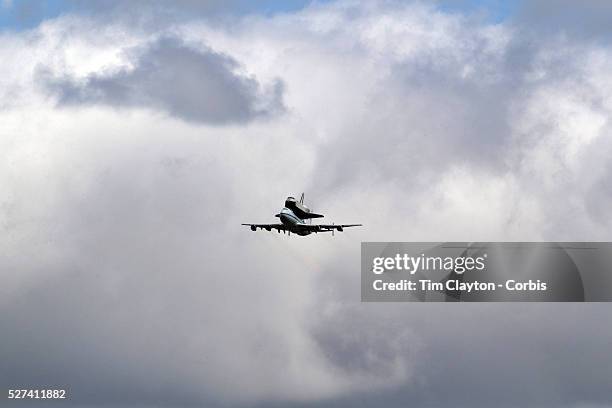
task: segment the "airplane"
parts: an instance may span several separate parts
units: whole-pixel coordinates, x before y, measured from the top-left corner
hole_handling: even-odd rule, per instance
[[[268,231],[275,229],[279,232],[288,233],[293,233],[301,236],[305,236],[312,233],[327,232],[332,232],[332,236],[335,231],[341,232],[347,227],[363,226],[360,224],[315,224],[307,223],[303,220],[311,220],[314,218],[323,218],[322,214],[313,213],[309,208],[304,205],[304,193],[302,193],[299,203],[292,197],[287,197],[284,208],[274,216],[280,218],[281,224],[241,224],[245,226],[249,226],[252,231],[259,229],[264,229]]]

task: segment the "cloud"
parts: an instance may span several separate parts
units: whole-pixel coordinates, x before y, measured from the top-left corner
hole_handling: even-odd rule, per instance
[[[467,305],[363,304],[359,302],[359,245],[360,241],[449,240],[605,240],[609,230],[609,177],[612,50],[600,44],[548,34],[537,41],[512,24],[490,24],[466,15],[445,13],[423,3],[339,2],[275,16],[249,16],[227,26],[197,20],[164,27],[110,25],[80,16],[63,16],[28,32],[0,37],[3,83],[18,84],[0,113],[0,267],[0,329],[2,333],[0,382],[10,387],[67,386],[74,405],[93,406],[302,406],[421,406],[604,406],[610,403],[610,328],[602,323],[608,314],[607,305],[557,304]],[[240,222],[269,222],[285,196],[305,190],[308,204],[334,222],[362,222],[366,227],[335,235],[298,238],[248,231]],[[280,95],[273,90],[278,79],[283,85]],[[211,96],[221,101],[211,109]]]
[[[567,0],[558,1],[542,0],[524,2],[518,10],[517,19],[522,26],[539,33],[562,33],[568,37],[600,41],[609,44],[611,32],[608,22],[612,14],[612,5],[604,0],[592,0],[580,3]]]
[[[281,9],[294,8],[298,9],[308,3],[306,0],[288,0],[283,4],[279,4],[273,0],[264,0],[260,2],[255,6],[250,2],[242,0],[207,0],[203,1],[191,0],[178,0],[171,3],[158,0],[136,0],[128,3],[116,0],[95,0],[91,1],[75,0],[71,0],[77,10],[88,10],[98,12],[105,12],[111,11],[115,13],[135,13],[145,7],[153,9],[157,12],[163,11],[183,15],[200,16],[220,13],[230,11],[243,13],[247,11],[274,9]]]
[[[82,81],[70,78],[54,78],[43,70],[41,76],[42,81],[51,94],[56,95],[60,106],[73,106],[99,104],[115,107],[145,107],[159,110],[184,120],[200,123],[220,124],[245,122],[260,117],[270,116],[283,110],[282,98],[283,84],[277,80],[265,92],[256,79],[237,73],[238,63],[231,58],[208,49],[198,49],[190,47],[177,38],[164,37],[154,42],[139,52],[132,51],[131,67],[109,72],[94,73]]]
[[[325,321],[326,330],[335,332],[336,341],[343,344],[327,349],[328,353],[339,356],[350,346],[349,338],[367,331],[363,344],[359,346],[357,355],[345,360],[355,362],[371,356],[367,338],[377,333],[389,336],[376,342],[375,354],[394,353],[393,340],[399,341],[405,349],[395,355],[405,355],[410,349],[414,354],[411,365],[413,371],[409,381],[403,386],[393,387],[377,392],[365,392],[358,398],[364,406],[403,406],[407,400],[418,406],[430,404],[436,406],[489,406],[493,403],[500,406],[574,406],[581,402],[605,405],[611,401],[604,384],[611,371],[601,360],[604,344],[609,338],[609,331],[597,328],[596,318],[602,318],[606,311],[598,305],[534,305],[488,305],[486,312],[478,305],[466,305],[461,311],[447,305],[426,305],[414,304],[392,305],[377,305],[377,312],[368,304],[337,308],[331,321]],[[353,395],[322,402],[319,406],[353,406],[357,398]],[[592,349],[584,349],[586,332],[594,332],[602,336],[599,340],[588,340]],[[408,327],[413,334],[407,337],[395,332]],[[582,375],[589,376],[589,380],[577,385]],[[586,321],[577,316],[593,316]],[[581,320],[579,325],[567,323]]]

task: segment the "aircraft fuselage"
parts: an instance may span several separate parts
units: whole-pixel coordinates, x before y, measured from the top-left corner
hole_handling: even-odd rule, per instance
[[[290,208],[284,207],[280,212],[280,213],[276,215],[280,220],[283,225],[287,227],[289,231],[302,236],[308,235],[312,232],[299,227],[301,225],[305,225],[304,220],[297,216]]]

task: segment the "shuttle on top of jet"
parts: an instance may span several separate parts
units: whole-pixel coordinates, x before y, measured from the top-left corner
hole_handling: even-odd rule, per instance
[[[287,197],[284,208],[275,216],[279,218],[282,223],[270,224],[241,224],[250,227],[253,232],[258,229],[264,229],[268,231],[275,229],[279,232],[284,232],[293,233],[303,236],[313,233],[326,232],[332,232],[337,231],[341,232],[347,227],[361,226],[363,224],[316,224],[306,223],[305,220],[310,220],[314,218],[323,218],[322,214],[313,213],[309,208],[304,205],[304,193],[302,193],[299,203],[294,197]]]

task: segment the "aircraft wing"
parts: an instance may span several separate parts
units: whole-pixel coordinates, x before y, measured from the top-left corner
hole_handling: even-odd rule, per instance
[[[307,212],[309,213],[303,213],[301,214],[301,218],[305,219],[320,218],[325,217],[321,214],[313,213],[311,212]]]
[[[342,232],[344,228],[351,227],[362,226],[362,224],[306,224],[299,227],[305,228],[314,232],[327,232],[336,230]]]
[[[259,227],[259,229],[264,229],[268,231],[270,231],[273,229],[275,229],[279,231],[284,231],[288,229],[282,224],[242,224],[242,225],[250,227],[252,231],[256,231]]]

